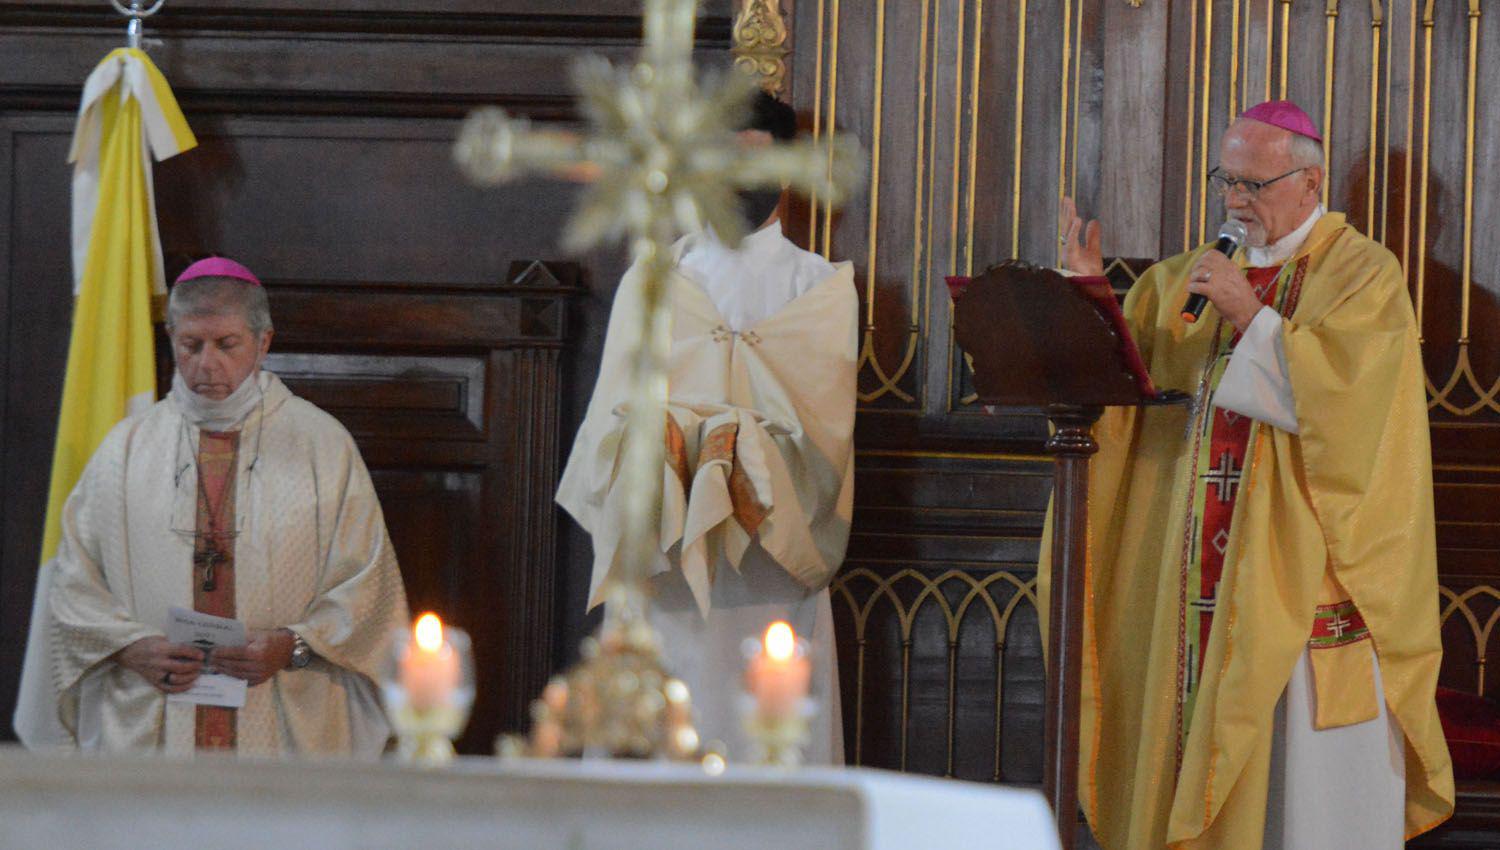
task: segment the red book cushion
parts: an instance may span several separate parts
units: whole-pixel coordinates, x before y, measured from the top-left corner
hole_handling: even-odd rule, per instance
[[[1440,719],[1452,758],[1455,777],[1459,779],[1485,779],[1500,773],[1500,705],[1482,697],[1439,686],[1436,697]]]

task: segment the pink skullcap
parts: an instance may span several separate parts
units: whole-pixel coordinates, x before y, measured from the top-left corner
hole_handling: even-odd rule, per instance
[[[1307,137],[1321,144],[1322,138],[1315,124],[1305,111],[1289,100],[1265,101],[1242,112],[1242,117],[1287,130],[1295,134]]]
[[[241,280],[260,287],[261,282],[250,270],[238,262],[222,257],[211,257],[193,263],[176,278],[174,284],[194,279],[208,277],[225,277]]]

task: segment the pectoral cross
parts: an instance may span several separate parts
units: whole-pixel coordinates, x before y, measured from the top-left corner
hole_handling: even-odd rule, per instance
[[[203,550],[195,552],[193,558],[194,565],[203,571],[203,581],[202,588],[203,592],[211,592],[215,590],[217,585],[215,572],[217,565],[226,562],[227,558],[218,547],[217,542],[210,540]]]

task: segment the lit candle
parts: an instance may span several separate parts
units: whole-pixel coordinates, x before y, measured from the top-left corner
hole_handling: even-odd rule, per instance
[[[765,718],[786,718],[797,714],[807,694],[810,682],[810,661],[789,624],[783,621],[776,621],[767,628],[760,649],[750,659],[746,673],[747,689],[755,700],[758,714]]]
[[[400,661],[400,682],[411,708],[417,710],[425,710],[450,704],[453,692],[459,685],[461,676],[459,654],[445,638],[442,622],[437,615],[429,612],[419,617],[413,629],[413,637]]]

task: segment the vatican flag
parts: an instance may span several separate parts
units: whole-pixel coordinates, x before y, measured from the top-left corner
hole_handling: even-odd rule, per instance
[[[90,457],[111,427],[130,413],[152,405],[156,395],[152,312],[153,296],[165,294],[160,242],[156,224],[151,159],[162,160],[194,147],[197,143],[164,77],[142,50],[123,48],[111,52],[92,72],[85,84],[69,159],[74,164],[72,246],[76,304],[50,484],[42,557],[44,563],[57,553],[62,507]]]
[[[122,48],[109,53],[86,80],[68,160],[73,163],[72,238],[75,308],[50,484],[40,569],[14,723],[18,736],[29,748],[70,747],[73,739],[60,722],[50,672],[48,589],[60,539],[63,507],[90,458],[110,429],[128,414],[149,407],[156,398],[153,328],[153,297],[166,293],[153,193],[152,163],[193,148],[197,143],[164,77],[141,49]]]

